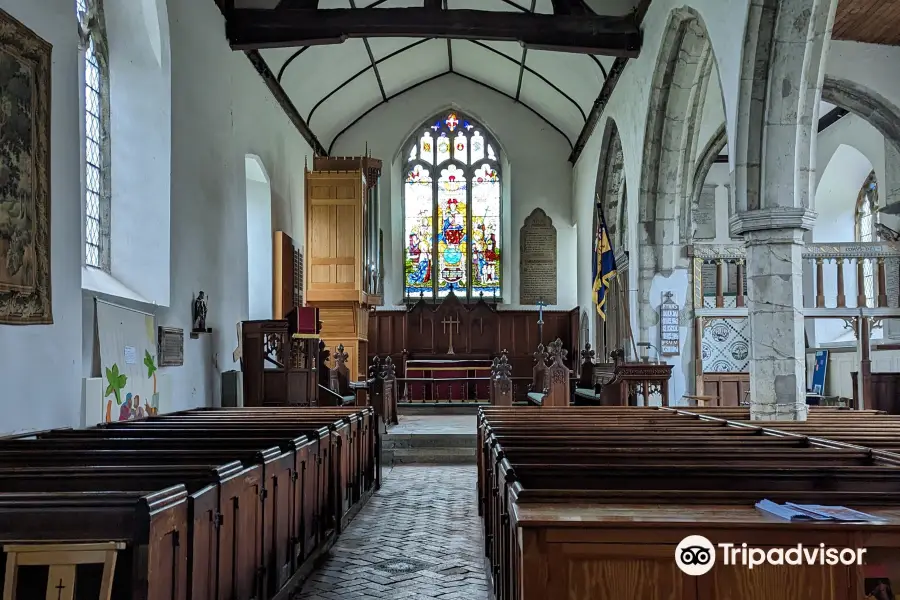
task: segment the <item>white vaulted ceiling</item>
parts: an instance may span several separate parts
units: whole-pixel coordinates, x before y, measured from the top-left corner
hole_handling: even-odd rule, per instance
[[[300,113],[327,149],[340,134],[376,107],[413,88],[451,73],[464,77],[522,103],[574,144],[613,62],[613,57],[524,49],[516,42],[397,38],[349,39],[341,44],[261,50],[261,54]],[[448,9],[552,12],[551,0],[444,0]],[[422,0],[320,0],[319,9],[376,7],[381,8],[422,7]],[[624,15],[631,11],[638,0],[587,0],[599,14]],[[259,6],[272,0],[245,0],[242,4]],[[447,98],[463,104],[465,98]]]

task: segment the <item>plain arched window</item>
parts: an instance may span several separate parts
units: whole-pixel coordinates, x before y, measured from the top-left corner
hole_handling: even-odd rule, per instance
[[[404,295],[410,301],[445,297],[451,293],[470,299],[484,299],[499,302],[501,291],[501,178],[498,144],[475,121],[456,112],[447,112],[426,123],[413,134],[404,146],[404,176],[405,268]]]
[[[877,206],[878,194],[877,180],[874,171],[867,177],[858,195],[855,216],[856,242],[868,242],[877,241],[875,212]],[[875,283],[874,266],[871,261],[866,260],[863,265],[865,293],[867,306],[875,307]]]
[[[102,0],[76,0],[76,10],[85,52],[84,73],[84,137],[85,161],[84,166],[85,188],[85,261],[87,265],[110,271],[109,253],[110,249],[109,220],[110,185],[109,162],[110,157],[109,136],[109,64],[102,6]]]

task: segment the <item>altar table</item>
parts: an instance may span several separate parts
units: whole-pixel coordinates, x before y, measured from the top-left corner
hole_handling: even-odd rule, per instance
[[[492,362],[488,360],[421,359],[406,361],[406,397],[408,402],[489,402],[490,398],[489,380]]]

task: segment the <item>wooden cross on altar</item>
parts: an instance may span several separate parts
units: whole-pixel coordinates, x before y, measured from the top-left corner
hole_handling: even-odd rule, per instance
[[[453,326],[456,325],[456,333],[459,333],[459,327],[460,321],[457,319],[455,314],[451,317],[447,317],[441,322],[444,326],[444,333],[448,333],[447,326],[450,325],[449,336],[449,346],[447,354],[450,355],[454,355],[453,340]]]

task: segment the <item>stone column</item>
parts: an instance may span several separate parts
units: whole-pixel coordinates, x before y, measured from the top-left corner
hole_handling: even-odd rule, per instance
[[[807,210],[778,208],[742,213],[732,220],[732,231],[743,233],[747,241],[748,301],[750,344],[750,404],[752,420],[778,420],[805,421],[807,416],[805,338],[803,310],[802,262],[803,236],[812,226],[815,214]]]

